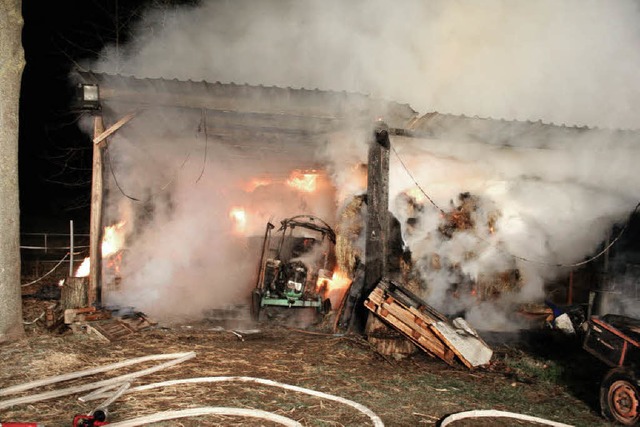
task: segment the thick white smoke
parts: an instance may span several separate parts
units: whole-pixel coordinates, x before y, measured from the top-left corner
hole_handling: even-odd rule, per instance
[[[539,120],[561,124],[635,129],[640,111],[640,81],[636,78],[640,65],[640,14],[636,1],[541,0],[536,2],[488,1],[385,0],[221,1],[208,0],[197,7],[174,10],[150,10],[129,46],[107,49],[92,69],[148,77],[157,77],[355,91],[408,104],[421,113],[433,111],[512,120]],[[447,252],[452,258],[470,251],[482,254],[464,267],[470,278],[515,264],[526,278],[522,299],[540,299],[544,282],[559,273],[545,264],[574,263],[593,253],[613,224],[625,218],[640,197],[640,186],[635,167],[640,151],[638,143],[600,136],[557,140],[509,140],[509,147],[471,141],[393,138],[392,142],[421,187],[444,209],[461,192],[470,191],[486,203],[481,209],[500,211],[495,235],[460,235],[445,244],[433,237],[439,214],[427,205],[418,230],[403,233],[417,260],[431,253]],[[227,212],[200,212],[203,199],[211,211],[224,197],[200,182],[202,189],[173,201],[176,207],[159,228],[177,232],[168,242],[181,249],[178,234],[186,234],[190,240],[180,251],[208,250],[202,236],[212,232],[211,218],[222,218]],[[326,149],[340,201],[362,190],[352,166],[366,158],[365,138],[351,139],[351,147],[338,137],[339,144]],[[406,219],[400,194],[416,186],[392,152],[390,207],[399,219]],[[154,266],[160,256],[148,255],[150,263],[132,273],[148,284],[147,271],[171,277],[181,264]],[[451,278],[428,276],[447,274],[423,269],[430,283],[444,285],[429,296],[437,304]],[[119,159],[138,168],[127,150]],[[513,259],[509,253],[539,261],[532,264]],[[139,247],[160,246],[159,240],[149,238]],[[214,249],[223,258],[227,248],[223,245]],[[188,183],[176,182],[192,189],[195,176]],[[249,267],[239,275],[254,273]]]

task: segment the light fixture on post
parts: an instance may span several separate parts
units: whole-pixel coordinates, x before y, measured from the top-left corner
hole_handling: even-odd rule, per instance
[[[96,111],[101,109],[100,103],[99,88],[98,84],[78,84],[77,99],[78,105],[80,109],[85,110]]]

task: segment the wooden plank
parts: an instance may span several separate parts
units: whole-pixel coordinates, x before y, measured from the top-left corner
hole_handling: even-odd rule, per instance
[[[140,111],[135,111],[128,114],[119,120],[114,124],[107,129],[102,132],[98,135],[94,137],[93,141],[95,145],[99,144],[114,133],[123,126],[136,116]]]
[[[389,314],[385,319],[417,345],[425,351],[434,355],[451,365],[453,364],[455,354],[447,350],[443,343],[437,339],[434,335],[422,334],[418,333],[407,325],[403,323],[392,314]]]
[[[375,304],[376,303],[369,299],[364,303],[368,309],[377,314],[397,329],[424,350],[433,354],[449,363],[453,358],[455,354],[448,352],[444,343],[428,328],[423,328],[420,324],[413,322],[413,317],[404,309],[398,305],[382,303],[383,306]]]
[[[116,319],[107,322],[87,324],[87,329],[92,332],[100,336],[104,339],[111,342],[124,337],[130,335],[134,333],[134,331],[121,321]]]
[[[489,363],[493,354],[492,350],[481,342],[476,337],[469,335],[462,335],[450,324],[443,322],[438,322],[433,325],[433,330],[436,335],[440,337],[468,368],[472,368]]]
[[[449,364],[457,357],[462,363],[470,369],[490,363],[493,352],[472,328],[461,318],[451,321],[414,295],[384,278],[370,294],[366,301],[365,306],[401,332],[422,349],[439,357]]]

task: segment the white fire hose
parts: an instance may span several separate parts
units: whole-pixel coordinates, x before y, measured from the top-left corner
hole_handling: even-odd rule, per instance
[[[99,373],[147,361],[172,359],[159,365],[132,373],[93,383],[0,401],[0,409],[26,403],[31,403],[82,392],[92,391],[78,399],[83,402],[107,397],[106,401],[102,403],[101,408],[107,406],[123,394],[180,384],[230,382],[250,382],[277,387],[318,397],[348,405],[369,417],[375,427],[384,427],[384,423],[375,413],[365,406],[351,400],[318,391],[265,379],[239,376],[221,377],[207,377],[172,380],[130,388],[128,380],[146,375],[195,357],[195,352],[166,354],[146,356],[87,370],[79,371],[0,389],[0,397],[43,386]],[[260,410],[240,408],[214,407],[201,407],[175,411],[167,411],[109,424],[115,427],[136,426],[158,421],[204,415],[219,415],[240,416],[266,419],[286,426],[297,427],[302,426],[297,421],[275,414]],[[116,393],[110,392],[117,387]]]
[[[554,427],[574,427],[567,424],[552,421],[537,417],[517,413],[494,410],[473,410],[453,414],[446,417],[441,421],[440,427],[445,427],[456,421],[469,418],[494,418],[499,417],[516,419],[526,421],[547,425]]]
[[[260,378],[239,376],[221,376],[219,377],[205,377],[171,380],[134,387],[124,391],[125,394],[128,393],[181,384],[209,383],[228,382],[250,382],[270,386],[277,387],[318,397],[348,405],[366,415],[370,418],[375,427],[384,427],[384,423],[375,413],[365,406],[348,399],[317,391],[305,388]],[[82,397],[79,399],[85,401],[104,398],[105,394],[92,393],[92,395]],[[119,424],[110,424],[115,427],[120,425]],[[128,426],[131,424],[122,424]],[[136,426],[141,424],[132,424]]]

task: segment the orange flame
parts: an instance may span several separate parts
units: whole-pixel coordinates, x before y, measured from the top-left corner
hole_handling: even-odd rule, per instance
[[[310,172],[294,171],[289,178],[286,183],[291,187],[303,192],[308,192],[310,193],[315,191],[317,187],[317,182],[318,174],[315,172]]]
[[[125,220],[113,225],[105,227],[103,234],[102,245],[102,256],[107,257],[114,254],[124,247],[124,234],[121,230],[125,224]]]
[[[246,213],[244,209],[240,207],[235,207],[231,209],[229,214],[230,218],[232,218],[235,224],[234,231],[237,233],[244,233],[246,229],[247,222],[247,218]]]
[[[331,278],[319,276],[317,286],[318,290],[324,293],[324,297],[330,299],[332,307],[337,307],[348,289],[352,281],[344,272],[337,270],[333,272],[333,273]]]
[[[84,261],[82,263],[78,268],[75,273],[75,277],[86,277],[89,275],[90,271],[90,257],[85,257]]]
[[[123,228],[125,224],[125,220],[118,223],[104,228],[101,250],[103,258],[109,257],[122,249],[124,245],[124,237]],[[76,271],[74,277],[87,277],[90,273],[90,263],[91,265],[90,257],[86,257]]]

